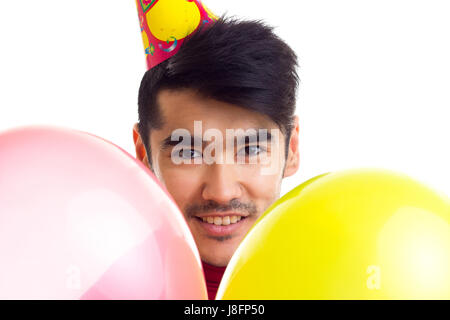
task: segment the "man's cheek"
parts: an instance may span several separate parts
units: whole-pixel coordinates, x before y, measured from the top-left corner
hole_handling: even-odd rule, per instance
[[[163,173],[164,184],[168,191],[172,196],[182,210],[184,208],[184,204],[188,203],[188,198],[192,197],[192,193],[196,190],[195,185],[196,177],[192,177],[176,170],[169,170]]]

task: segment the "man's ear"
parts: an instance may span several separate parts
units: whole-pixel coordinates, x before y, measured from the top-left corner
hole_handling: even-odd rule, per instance
[[[146,150],[144,145],[142,141],[142,138],[139,132],[138,123],[135,123],[133,127],[133,139],[135,147],[136,154],[136,158],[142,162],[145,166],[149,168],[148,158]]]
[[[294,119],[294,127],[291,133],[289,144],[289,150],[283,175],[283,178],[291,176],[297,172],[299,167],[299,120],[297,114]]]

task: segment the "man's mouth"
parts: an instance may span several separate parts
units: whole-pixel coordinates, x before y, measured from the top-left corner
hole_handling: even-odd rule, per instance
[[[224,226],[237,223],[238,222],[242,219],[246,218],[241,216],[235,215],[228,215],[226,216],[213,216],[195,217],[197,218],[203,222],[216,225],[224,225]]]
[[[225,236],[237,231],[245,222],[247,216],[240,214],[211,214],[209,215],[205,214],[203,215],[195,215],[195,219],[202,228],[208,234],[212,236]]]

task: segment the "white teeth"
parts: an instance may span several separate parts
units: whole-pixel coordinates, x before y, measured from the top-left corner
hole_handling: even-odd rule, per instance
[[[222,221],[222,225],[229,225],[230,223],[230,217],[228,216],[224,216],[226,217],[223,217]]]
[[[228,225],[233,224],[238,222],[243,218],[240,216],[232,215],[234,216],[226,216],[222,217],[216,216],[215,217],[211,216],[207,217],[203,217],[201,218],[203,222],[211,224],[220,225]]]

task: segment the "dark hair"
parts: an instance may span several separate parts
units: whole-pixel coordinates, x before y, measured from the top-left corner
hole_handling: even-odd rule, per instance
[[[264,114],[274,121],[286,136],[286,157],[288,153],[288,145],[293,123],[296,101],[296,93],[299,81],[297,73],[297,57],[293,50],[273,32],[273,28],[260,21],[245,21],[234,18],[222,17],[210,25],[206,25],[186,39],[178,52],[174,55],[146,72],[140,85],[138,102],[139,128],[148,156],[150,166],[151,158],[149,142],[150,130],[160,128],[163,123],[157,104],[157,93],[163,89],[193,89],[205,97],[236,105]]]

